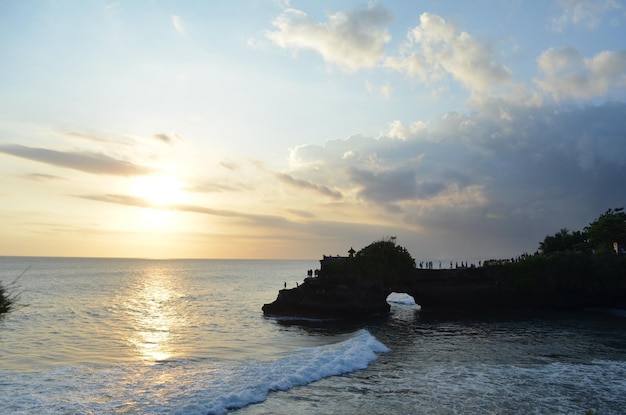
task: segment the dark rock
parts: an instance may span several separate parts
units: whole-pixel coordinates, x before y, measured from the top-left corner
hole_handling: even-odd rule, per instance
[[[296,317],[327,318],[349,318],[388,313],[391,308],[386,301],[387,291],[380,283],[369,281],[360,281],[355,279],[329,278],[308,278],[297,288],[280,290],[277,300],[262,307],[264,314],[269,315]]]
[[[516,264],[439,270],[427,269],[415,269],[407,277],[382,280],[365,278],[357,273],[342,258],[324,259],[320,277],[306,279],[304,283],[295,289],[281,290],[275,302],[263,306],[264,314],[301,317],[361,317],[390,312],[390,307],[385,298],[392,292],[403,292],[411,295],[423,310],[443,311],[462,310],[549,309],[568,309],[592,307],[626,307],[626,260],[618,257],[599,257],[587,255],[570,254],[565,256],[536,257]]]

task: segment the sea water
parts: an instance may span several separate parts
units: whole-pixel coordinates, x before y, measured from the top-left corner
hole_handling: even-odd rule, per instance
[[[617,310],[586,310],[581,312],[476,314],[470,310],[455,314],[425,314],[404,293],[389,296],[393,312],[387,317],[358,321],[287,320],[264,317],[260,306],[273,300],[286,283],[288,289],[303,281],[307,269],[316,268],[316,261],[141,260],[0,257],[0,280],[6,286],[22,274],[13,286],[21,305],[0,324],[0,413],[21,414],[336,414],[582,414],[589,410],[599,414],[626,414],[626,317]]]

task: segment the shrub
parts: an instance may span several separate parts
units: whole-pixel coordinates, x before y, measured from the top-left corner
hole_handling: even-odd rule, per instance
[[[377,241],[371,244],[357,252],[355,257],[361,275],[367,279],[380,281],[389,284],[410,277],[415,267],[415,260],[410,254],[407,249],[395,243],[395,238]]]
[[[2,320],[6,314],[10,312],[14,309],[16,300],[15,296],[10,293],[3,285],[0,285],[0,320]]]

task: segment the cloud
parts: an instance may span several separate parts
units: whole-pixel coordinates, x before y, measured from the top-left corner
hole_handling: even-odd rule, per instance
[[[147,208],[154,208],[153,204],[146,200],[142,198],[133,196],[125,195],[113,194],[97,195],[81,195],[75,196],[80,198],[89,200],[102,202],[118,204],[128,206]]]
[[[442,17],[429,13],[423,13],[420,17],[420,24],[411,30],[407,36],[407,41],[403,55],[394,57],[388,57],[385,61],[386,67],[402,72],[426,82],[437,82],[449,75],[472,91],[487,92],[510,81],[512,75],[510,69],[498,63],[494,52],[486,45],[480,42],[466,32],[462,32],[453,24],[445,21]]]
[[[603,51],[590,58],[586,58],[577,50],[573,48],[551,48],[544,52],[538,57],[537,62],[543,77],[535,80],[535,84],[558,100],[568,98],[591,98],[602,97],[618,89],[626,88],[626,50],[614,51]]]
[[[423,13],[420,17],[420,24],[409,31],[402,53],[396,56],[386,55],[385,46],[391,39],[387,29],[381,27],[391,21],[391,13],[380,5],[372,4],[351,13],[340,12],[330,15],[327,23],[314,22],[305,12],[294,9],[287,9],[273,21],[273,25],[278,29],[267,33],[267,37],[281,48],[294,50],[307,49],[317,51],[327,61],[350,71],[380,65],[419,79],[424,82],[437,83],[449,76],[471,91],[487,92],[509,84],[512,78],[511,70],[497,61],[496,55],[490,47],[435,14]],[[366,82],[366,89],[371,92],[378,91],[388,97],[392,88],[387,84],[380,87]]]
[[[336,235],[347,235],[355,247],[361,247],[371,243],[372,238],[379,237],[390,234],[399,235],[406,234],[404,225],[400,223],[396,225],[380,224],[359,221],[355,219],[348,222],[317,219],[313,213],[296,209],[285,209],[285,211],[299,218],[299,221],[291,221],[282,216],[254,214],[236,211],[210,208],[194,205],[174,205],[170,206],[160,206],[155,209],[201,214],[226,218],[241,222],[249,233],[225,234],[219,236],[226,240],[232,238],[236,240],[260,239],[276,241],[280,241],[281,247],[291,258],[299,245],[296,241],[304,243],[307,249],[300,248],[301,256],[310,256],[311,250],[323,254],[344,254],[350,246],[345,246],[345,240]],[[114,194],[88,194],[74,196],[82,199],[131,207],[144,208],[152,208],[147,201],[133,196]],[[259,234],[251,228],[265,228],[271,231]]]
[[[626,147],[622,144],[626,131],[626,103],[617,102],[567,108],[516,105],[501,99],[486,100],[471,114],[445,114],[411,133],[411,129],[396,121],[388,133],[376,138],[355,136],[342,140],[332,140],[323,145],[298,146],[291,154],[292,174],[340,189],[347,203],[363,204],[374,216],[379,208],[380,216],[390,223],[403,224],[408,229],[419,230],[419,234],[470,244],[480,235],[481,241],[509,240],[534,250],[538,241],[551,231],[553,226],[580,229],[608,207],[623,205],[626,192]],[[391,131],[405,130],[402,140],[390,137]]]
[[[193,213],[230,218],[236,218],[245,220],[252,224],[260,226],[285,226],[290,224],[291,222],[283,217],[274,215],[251,214],[249,213],[223,209],[215,209],[202,206],[185,204],[159,205],[157,206],[142,198],[133,196],[117,194],[92,194],[88,195],[76,195],[76,197],[83,199],[101,202],[117,204],[126,206],[183,212]]]
[[[602,21],[604,16],[612,12],[620,10],[622,7],[618,1],[612,0],[558,0],[557,3],[563,13],[558,17],[551,20],[550,28],[555,31],[561,32],[570,24],[576,26],[581,26],[590,29],[594,29],[598,27]]]
[[[125,142],[105,137],[101,135],[93,133],[85,132],[69,131],[65,131],[60,134],[69,137],[74,137],[96,142],[101,143],[123,145],[129,145],[129,142]]]
[[[276,30],[268,32],[266,36],[277,45],[285,49],[297,50],[306,49],[315,51],[321,55],[326,62],[335,64],[349,71],[375,66],[384,56],[384,46],[391,38],[387,30],[380,27],[391,21],[391,13],[382,6],[375,4],[349,12],[338,12],[328,16],[328,22],[324,23],[316,22],[303,11],[291,8],[284,11],[272,22]]]
[[[134,176],[153,173],[153,170],[124,160],[120,160],[103,154],[90,152],[64,152],[41,148],[30,147],[14,144],[0,146],[0,152],[18,157],[51,165],[99,175]]]
[[[46,174],[31,173],[24,176],[28,179],[38,181],[63,180],[67,180],[64,178],[59,176]]]
[[[385,85],[376,85],[371,82],[367,81],[366,80],[365,85],[366,91],[370,93],[379,93],[386,98],[389,98],[391,95],[391,91],[392,89],[390,84],[388,83],[383,84]]]
[[[280,8],[285,9],[290,7],[290,0],[272,0],[272,1],[276,6]]]
[[[238,170],[240,167],[238,163],[233,161],[223,161],[219,164],[223,167],[229,170],[234,171]]]
[[[299,217],[309,219],[315,218],[315,215],[312,213],[308,211],[305,211],[297,209],[287,209],[287,212],[291,213]]]
[[[340,192],[333,190],[325,186],[313,183],[309,181],[295,178],[287,174],[283,173],[274,173],[275,177],[280,181],[296,188],[308,190],[312,190],[324,196],[330,197],[334,199],[341,199],[342,195]]]
[[[154,134],[154,138],[164,143],[168,144],[172,144],[175,140],[179,140],[180,136],[176,133],[168,135],[169,134],[161,133],[157,133],[159,134]]]
[[[182,35],[186,35],[182,20],[179,16],[173,14],[172,19],[172,23],[176,31],[180,33]]]
[[[194,184],[186,187],[185,190],[187,191],[201,193],[216,193],[221,192],[240,191],[244,190],[249,189],[249,186],[242,184],[236,184],[225,182],[219,181],[206,181]]]
[[[429,181],[418,183],[415,171],[408,169],[399,169],[376,172],[368,171],[353,167],[350,171],[351,180],[360,187],[359,196],[366,200],[375,202],[380,204],[384,204],[401,200],[410,200],[430,197],[442,191],[446,187],[441,183]]]
[[[406,139],[410,137],[416,137],[421,134],[427,132],[427,126],[424,122],[418,121],[413,123],[408,127],[403,125],[398,119],[390,123],[389,128],[388,136],[391,138],[402,139],[402,140]]]

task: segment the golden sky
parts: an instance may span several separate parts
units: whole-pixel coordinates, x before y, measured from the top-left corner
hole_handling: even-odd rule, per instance
[[[626,138],[626,6],[620,1],[458,2],[259,1],[203,2],[96,1],[92,2],[1,2],[0,13],[0,255],[184,258],[319,258],[323,254],[340,254],[392,235],[419,260],[480,259],[511,256],[536,250],[542,238],[563,228],[580,229],[608,208],[625,206]]]

